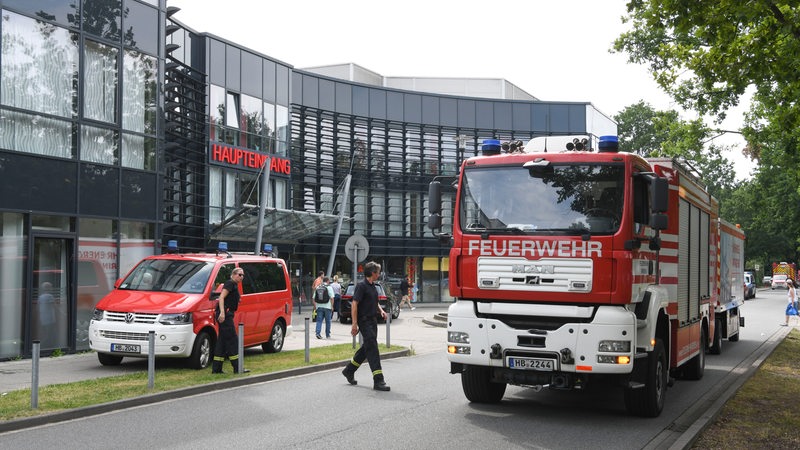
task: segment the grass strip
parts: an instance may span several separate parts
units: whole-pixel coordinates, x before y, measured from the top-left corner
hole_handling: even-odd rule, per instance
[[[715,420],[706,428],[693,445],[692,449],[800,449],[800,419],[797,402],[800,397],[800,331],[794,328],[776,348],[755,374],[737,392],[724,406]]]
[[[160,392],[212,383],[237,377],[243,377],[350,359],[355,351],[350,343],[312,348],[309,352],[309,362],[305,363],[305,349],[268,354],[260,353],[246,354],[244,367],[251,372],[242,375],[232,374],[230,363],[225,363],[225,374],[211,374],[210,368],[203,370],[193,370],[185,368],[171,368],[156,369],[153,390],[148,390],[148,375],[146,369],[141,372],[61,384],[48,385],[39,388],[38,409],[31,409],[31,389],[25,389],[7,392],[0,397],[0,420],[4,421],[94,405]],[[389,349],[383,344],[378,344],[381,353],[405,350],[407,348],[394,345]]]

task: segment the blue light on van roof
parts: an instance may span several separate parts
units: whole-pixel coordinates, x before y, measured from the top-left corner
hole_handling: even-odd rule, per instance
[[[167,246],[167,250],[170,251],[178,251],[178,247],[177,240],[168,240]]]
[[[228,251],[228,247],[227,242],[219,242],[218,246],[218,250],[221,251],[226,252]]]
[[[263,247],[263,251],[266,253],[271,253],[273,249],[273,248],[272,244],[264,244]]]

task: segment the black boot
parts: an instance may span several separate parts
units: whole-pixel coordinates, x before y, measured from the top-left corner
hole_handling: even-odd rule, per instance
[[[350,369],[350,365],[349,364],[343,369],[342,374],[344,375],[350,385],[357,385],[357,380],[354,379],[354,372],[348,369]]]
[[[383,378],[376,378],[374,381],[374,385],[373,389],[375,390],[382,391],[390,391],[390,387],[386,384]]]
[[[215,374],[220,374],[224,373],[222,369],[222,362],[220,361],[214,360],[212,363],[212,373]]]

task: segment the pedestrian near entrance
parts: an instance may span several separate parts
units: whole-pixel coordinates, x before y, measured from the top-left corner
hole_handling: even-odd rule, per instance
[[[316,339],[322,339],[321,330],[323,319],[325,322],[326,339],[331,338],[331,331],[332,301],[334,296],[333,289],[330,285],[330,277],[324,277],[322,283],[315,292],[314,301],[314,305],[317,311],[316,318]],[[317,292],[324,288],[324,292],[327,292],[327,298],[322,295],[317,296]]]
[[[407,304],[411,311],[417,309],[411,304],[410,295],[410,284],[408,275],[406,275],[400,284],[399,291],[401,297],[401,301],[399,305],[399,309],[402,309],[403,304]]]
[[[313,281],[312,288],[312,292],[321,284],[322,284],[324,276],[324,272],[319,270],[317,278]]]
[[[360,331],[363,339],[363,344],[355,353],[353,357],[342,372],[348,382],[352,385],[358,384],[354,377],[356,371],[366,359],[372,372],[373,380],[373,389],[381,391],[389,391],[390,387],[385,382],[382,370],[377,340],[377,316],[386,319],[386,313],[380,306],[378,302],[378,291],[374,284],[380,275],[381,267],[378,263],[370,261],[364,265],[364,279],[357,284],[354,292],[351,313],[352,322],[351,333],[355,337]]]
[[[226,356],[230,360],[234,373],[238,373],[238,343],[236,331],[234,323],[234,316],[239,304],[240,296],[238,287],[244,276],[244,271],[240,268],[235,268],[232,273],[231,278],[224,283],[219,299],[217,319],[219,324],[219,337],[215,347],[214,358],[212,364],[212,373],[220,374],[223,373],[222,367]]]
[[[341,293],[342,287],[339,281],[339,276],[334,274],[333,280],[331,284],[334,294],[333,309],[332,314],[335,313],[337,314],[337,318],[340,318],[340,313]]]
[[[786,282],[787,288],[787,302],[788,302],[785,313],[785,322],[782,326],[788,326],[789,322],[790,316],[798,316],[798,311],[796,307],[797,297],[796,289],[795,289],[793,281],[791,278],[787,278]]]

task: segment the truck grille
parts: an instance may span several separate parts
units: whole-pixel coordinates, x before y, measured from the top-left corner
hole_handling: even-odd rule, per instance
[[[591,292],[591,286],[593,270],[593,260],[577,258],[544,258],[534,261],[523,258],[509,257],[479,257],[478,262],[478,288],[483,289],[537,292]]]

